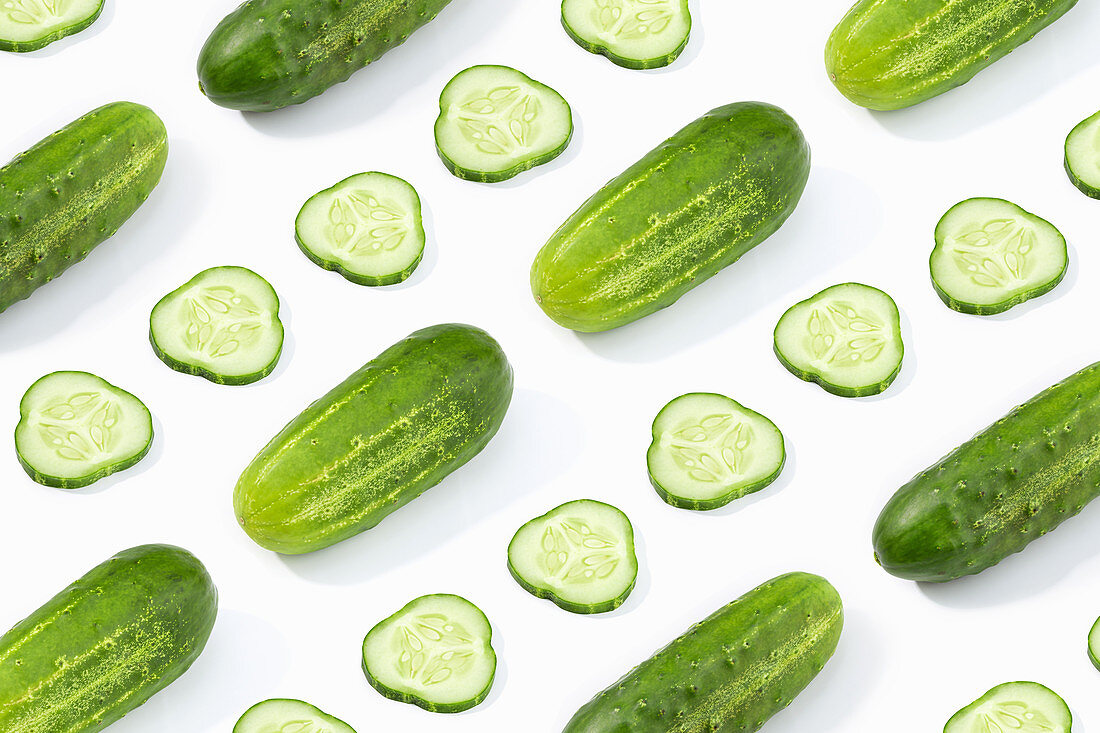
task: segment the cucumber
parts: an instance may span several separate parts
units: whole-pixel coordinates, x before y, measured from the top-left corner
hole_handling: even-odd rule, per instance
[[[1054,385],[1017,408],[902,486],[887,503],[876,522],[872,536],[876,559],[886,571],[897,577],[921,581],[945,581],[982,571],[1023,548],[1081,510],[1100,493],[1100,363],[1094,364]]]
[[[1072,716],[1069,708],[1061,697],[1048,688],[1036,682],[1005,682],[991,689],[977,700],[963,708],[953,715],[944,727],[944,733],[998,733],[1002,731],[1016,733],[1071,733]]]
[[[936,0],[858,0],[831,33],[825,49],[826,69],[835,86],[849,100],[868,109],[893,110],[918,104],[961,85],[1054,22],[1074,6],[1078,0]]]
[[[659,412],[652,425],[652,442],[647,453],[647,466],[651,482],[660,497],[672,506],[693,510],[716,509],[744,496],[761,490],[776,480],[785,464],[785,448],[783,435],[771,420],[725,396],[711,393],[691,393],[675,398]]]
[[[321,549],[371,528],[477,455],[498,431],[514,390],[512,369],[497,342],[479,328],[457,324],[445,324],[419,330],[382,353],[314,403],[289,423],[256,457],[242,474],[233,493],[237,520],[246,533],[263,548],[286,554],[299,554]]]
[[[272,372],[279,360],[283,343],[284,329],[279,317],[279,299],[271,285],[263,278],[245,267],[222,266],[202,271],[186,283],[162,298],[154,307],[150,316],[150,343],[158,358],[174,370],[203,377],[220,385],[243,385],[258,381]]]
[[[495,676],[496,655],[491,643],[492,630],[489,621],[478,607],[460,596],[445,594],[420,596],[373,627],[363,641],[362,666],[369,684],[388,699],[413,704],[431,712],[456,713],[475,707],[488,696]]]
[[[1021,303],[1049,292],[1062,281],[1068,266],[1067,241],[1052,224],[1010,202],[995,198],[972,198],[955,205],[942,217],[935,230],[935,246],[930,257],[930,271],[935,290],[946,305],[956,311],[978,315],[989,315],[1003,312]]]
[[[437,151],[445,166],[459,179],[488,183],[501,182],[558,157],[567,147],[574,131],[570,106],[558,92],[510,67],[490,65],[469,67],[456,75],[445,87],[440,97],[440,112],[435,124],[435,138]]]
[[[247,710],[234,726],[232,733],[356,733],[352,727],[340,720],[323,712],[314,706],[298,700],[288,699],[269,699],[256,704]]]
[[[793,211],[805,187],[810,168],[810,150],[797,123],[779,108],[764,103],[746,102],[722,106],[697,119],[618,176],[581,206],[557,231],[537,255],[530,274],[533,295],[546,314],[558,324],[577,331],[602,331],[625,325],[668,306],[696,286],[736,260],[774,233]]]
[[[887,389],[901,370],[904,352],[898,307],[890,296],[877,288],[858,283],[846,283],[830,287],[791,307],[783,314],[774,331],[774,351],[780,362],[793,374],[801,379],[816,383],[828,392],[845,397],[861,397],[879,394]]]
[[[1074,127],[1067,137],[1065,145],[1065,168],[1073,184],[1089,197],[1100,199],[1100,111]]]
[[[839,640],[843,623],[842,601],[834,588],[823,577],[797,572],[776,577],[713,613],[592,699],[571,718],[563,733],[651,733],[721,731],[757,731],[766,721],[789,704],[809,684],[833,654]]]
[[[567,611],[583,614],[608,612],[621,606],[634,588],[638,569],[632,525],[626,515],[614,506],[593,500],[577,500],[563,504],[523,525],[515,534],[508,547],[508,565],[510,573],[520,586],[537,597],[546,598]]]
[[[625,68],[642,70],[668,66],[678,58],[690,39],[691,19],[687,0],[563,0],[561,9],[562,23],[567,33],[576,43],[589,52],[603,55],[616,64]]]
[[[1088,655],[1090,660],[1097,669],[1100,670],[1100,619],[1099,617],[1090,630],[1088,637]]]
[[[97,109],[59,130],[18,156],[0,170],[0,262],[0,313],[84,258],[95,247],[109,238],[142,204],[159,181],[167,158],[167,136],[162,122],[149,108],[128,102],[117,102]]]
[[[415,189],[403,179],[383,173],[369,172],[351,176],[308,199],[297,216],[295,226],[297,243],[307,257],[322,268],[337,272],[351,282],[366,286],[381,286],[399,283],[410,277],[422,259],[425,243],[420,199]]]
[[[435,18],[451,0],[246,0],[218,24],[201,49],[197,65],[200,89],[211,102],[226,108],[245,111],[269,111],[307,101],[349,77],[407,39],[409,35]]]
[[[0,729],[7,733],[83,733],[103,730],[181,676],[200,655],[212,630],[217,611],[217,592],[203,564],[186,550],[168,545],[145,545],[125,550],[97,566],[0,637]]]
[[[27,52],[38,50],[64,37],[78,33],[92,25],[102,12],[103,0],[6,0],[0,4],[0,51]]]
[[[139,398],[87,372],[64,371],[49,374],[36,381],[26,392],[20,403],[20,418],[15,431],[15,445],[19,462],[32,479],[43,485],[65,489],[85,487],[107,476],[134,466],[149,453],[153,437],[152,415]]]

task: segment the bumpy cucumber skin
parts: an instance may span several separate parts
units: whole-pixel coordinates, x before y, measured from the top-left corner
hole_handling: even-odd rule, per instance
[[[665,308],[771,236],[793,212],[807,183],[810,167],[810,149],[797,123],[778,107],[758,102],[744,102],[719,107],[693,122],[603,187],[564,223],[536,256],[531,272],[532,293],[546,314],[558,324],[576,331],[597,332],[619,327]]]
[[[419,330],[375,358],[296,417],[263,449],[241,475],[234,492],[234,507],[240,527],[260,546],[284,554],[305,554],[342,541],[374,526],[470,460],[486,446],[502,422],[514,390],[512,369],[499,345],[486,332],[468,325],[446,324]]]
[[[819,576],[798,572],[776,577],[709,616],[584,705],[567,724],[563,733],[752,733],[791,702],[820,671],[836,649],[843,623],[842,601],[833,586]]]
[[[1021,549],[1077,513],[1100,493],[1100,363],[1096,363],[1054,385],[1018,407],[900,488],[884,507],[874,527],[873,540],[876,560],[890,574],[909,580],[940,582],[978,573]]]
[[[1086,195],[1095,199],[1100,199],[1100,188],[1093,187],[1078,177],[1072,167],[1069,154],[1069,141],[1077,130],[1095,122],[1100,118],[1100,112],[1097,112],[1074,127],[1067,137],[1065,148],[1064,167],[1073,185]]]
[[[895,110],[918,104],[961,85],[1054,22],[1074,6],[1078,0],[960,0],[952,3],[941,0],[858,0],[830,34],[825,50],[825,63],[830,78],[841,93],[855,104],[874,110]]]
[[[217,592],[203,564],[186,550],[168,545],[145,545],[125,550],[88,572],[0,638],[0,728],[7,733],[82,733],[102,730],[136,708],[183,674],[200,655],[212,630],[217,611]]]
[[[410,34],[435,18],[451,0],[247,0],[218,24],[201,50],[197,67],[200,89],[214,104],[241,111],[270,111],[309,100],[381,57],[384,53],[404,42]]]
[[[77,34],[91,26],[101,15],[104,3],[102,1],[91,15],[63,28],[58,29],[40,38],[29,41],[13,41],[0,38],[0,51],[23,53],[36,51],[68,36]]]
[[[342,720],[326,713],[313,705],[297,699],[281,698],[272,698],[255,704],[247,710],[245,712],[234,726],[232,733],[248,733],[247,727],[243,725],[250,712],[269,703],[276,703],[285,702],[301,704],[313,710],[315,715],[330,725],[335,724],[344,728],[354,733],[354,729]]]
[[[92,249],[109,238],[139,208],[159,181],[167,159],[167,134],[162,122],[150,108],[128,102],[118,102],[96,109],[49,136],[0,169],[0,235],[0,313],[87,256]]]
[[[567,0],[563,0],[561,21],[564,29],[571,39],[582,48],[591,53],[604,56],[613,63],[621,67],[633,70],[646,70],[667,67],[677,60],[689,42],[692,21],[687,0],[681,0],[681,7],[688,23],[688,32],[681,43],[671,52],[665,55],[648,59],[640,59],[630,58],[618,55],[606,46],[588,41],[575,32],[566,20],[564,7]]]

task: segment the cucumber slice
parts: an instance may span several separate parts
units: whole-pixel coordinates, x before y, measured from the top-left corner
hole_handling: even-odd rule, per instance
[[[774,331],[774,350],[781,363],[799,378],[816,383],[830,393],[846,397],[859,397],[877,394],[888,388],[900,371],[904,349],[901,336],[899,311],[892,298],[877,288],[857,283],[847,283],[830,287],[788,309],[781,318]]]
[[[990,315],[1006,311],[1016,305],[1049,292],[1063,279],[1068,265],[1067,241],[1053,225],[1010,202],[995,198],[972,198],[955,205],[940,219],[935,231],[936,244],[930,257],[930,270],[934,288],[944,303],[953,310],[974,315]]]
[[[1067,137],[1065,145],[1065,168],[1073,184],[1084,193],[1093,198],[1100,198],[1100,111],[1074,127]]]
[[[247,710],[234,726],[232,733],[356,733],[354,729],[344,722],[323,712],[311,704],[292,699],[269,699],[256,704]]]
[[[1088,638],[1088,655],[1090,660],[1097,669],[1100,670],[1100,619],[1099,617],[1090,630]]]
[[[691,19],[687,0],[563,0],[561,11],[563,25],[567,33],[576,43],[589,52],[603,55],[619,66],[640,70],[664,67],[676,60],[687,45],[691,28]]]
[[[284,332],[279,316],[279,299],[271,285],[259,275],[243,267],[223,266],[205,270],[161,299],[153,309],[150,318],[150,341],[157,356],[173,370],[202,377],[218,384],[241,385],[252,383],[268,375],[275,367],[281,354]]]
[[[1004,683],[993,688],[977,700],[955,713],[945,725],[943,733],[994,733],[1001,731],[1016,733],[1070,733],[1072,718],[1070,710],[1062,698],[1048,688],[1038,683],[1025,681]]]
[[[488,695],[495,675],[496,655],[491,645],[491,625],[479,608],[460,596],[435,593],[415,599],[391,616],[375,625],[365,637],[363,645],[363,670],[370,685],[387,698],[416,705],[431,712],[452,713],[469,709],[481,703]]]
[[[28,52],[40,49],[64,37],[75,34],[89,27],[100,16],[103,6],[103,0],[0,0],[0,50],[15,52]]]
[[[647,454],[647,466],[652,485],[663,500],[675,507],[693,510],[716,509],[746,495],[761,490],[776,480],[785,462],[784,436],[771,420],[723,395],[710,393],[689,393],[673,399],[657,414],[652,427],[652,441]]]
[[[42,377],[29,388],[20,402],[20,419],[15,430],[15,444],[19,461],[31,478],[40,484],[63,489],[81,488],[138,463],[150,450],[153,434],[151,413],[138,398],[94,375],[78,371],[59,371]]]
[[[632,526],[626,515],[614,506],[593,500],[576,500],[564,504],[524,524],[515,534],[508,547],[508,567],[513,577],[523,588],[537,597],[548,599],[567,611],[583,614],[608,612],[621,606],[634,588],[638,569]]]
[[[447,168],[460,179],[489,183],[501,182],[554,159],[564,151],[572,137],[573,125],[570,106],[556,91],[509,67],[484,65],[469,68],[456,75],[445,87],[440,98],[440,114],[435,124],[435,140],[438,153]]]
[[[354,175],[311,197],[303,206],[295,222],[297,243],[308,258],[324,269],[335,271],[353,283],[366,286],[383,286],[403,282],[414,272],[423,257],[425,240],[420,199],[415,189],[403,179],[379,171]]]

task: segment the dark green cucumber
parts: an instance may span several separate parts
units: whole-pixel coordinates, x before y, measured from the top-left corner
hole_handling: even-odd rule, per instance
[[[203,564],[186,550],[168,545],[144,545],[123,551],[88,572],[0,638],[0,729],[7,733],[82,733],[102,730],[136,708],[183,674],[200,655],[212,630],[217,610],[217,592]]]
[[[810,169],[810,149],[797,123],[779,108],[756,101],[722,106],[697,119],[618,176],[581,206],[557,231],[539,253],[530,272],[533,296],[548,316],[561,325],[577,331],[602,331],[625,325],[668,306],[696,286],[736,260],[774,233],[793,211],[805,187]]]
[[[451,0],[247,0],[218,24],[201,50],[197,68],[201,91],[214,103],[227,108],[248,111],[267,111],[305,102],[352,75],[404,41],[415,31],[433,19]]]
[[[755,732],[772,716],[787,706],[812,680],[831,657],[840,638],[843,621],[842,601],[833,586],[819,576],[798,572],[776,577],[709,616],[584,705],[567,724],[563,733],[664,733]]]
[[[498,344],[485,332],[471,326],[448,324],[419,330],[375,358],[296,417],[260,453],[241,475],[234,493],[234,506],[241,528],[262,547],[285,554],[300,554],[320,549],[367,530],[469,461],[487,445],[503,421],[513,390],[512,369]]]
[[[921,581],[945,581],[982,571],[1021,549],[1080,511],[1100,493],[1100,363],[1094,364],[1053,386],[1018,407],[900,488],[884,507],[874,527],[873,538],[876,559],[886,571],[898,577]]]
[[[93,111],[44,139],[0,169],[0,299],[0,312],[67,270],[110,236],[139,208],[159,181],[167,158],[167,134],[162,122],[150,108],[127,102],[115,102]]]
[[[20,53],[38,50],[64,37],[78,33],[91,25],[101,15],[104,0],[6,0],[0,3],[0,50]]]

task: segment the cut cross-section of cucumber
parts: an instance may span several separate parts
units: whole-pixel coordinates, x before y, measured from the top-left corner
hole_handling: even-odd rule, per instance
[[[416,705],[431,712],[448,713],[460,712],[476,706],[488,696],[495,675],[496,655],[491,645],[491,625],[479,608],[459,595],[435,594],[419,597],[373,627],[364,638],[362,666],[367,680],[379,693],[390,699]]]
[[[783,435],[771,420],[723,395],[710,393],[691,393],[675,398],[659,412],[652,426],[652,441],[647,454],[648,471],[652,484],[663,500],[675,507],[694,510],[707,510],[721,507],[736,499],[765,488],[779,476],[785,461],[785,449]]]
[[[691,18],[687,0],[563,0],[561,11],[563,26],[571,38],[587,51],[605,56],[615,64],[629,69],[649,69],[667,66],[677,59],[687,44],[691,27]]]
[[[945,725],[943,733],[994,733],[1001,731],[1016,733],[1070,733],[1072,720],[1070,709],[1060,696],[1041,684],[1026,681],[1004,683],[993,688],[977,700],[955,713]]]
[[[1100,112],[1098,112],[1075,126],[1068,136],[1065,143],[1065,168],[1073,184],[1084,193],[1093,198],[1100,198]]]
[[[877,288],[857,283],[846,283],[830,287],[788,309],[781,318],[774,332],[774,350],[781,363],[799,378],[816,383],[830,393],[846,397],[859,397],[877,394],[889,387],[901,369],[904,348],[901,335],[899,310],[892,298]]]
[[[277,364],[282,348],[284,333],[279,316],[279,300],[273,288],[264,278],[244,267],[224,266],[205,270],[160,300],[153,309],[150,318],[150,341],[157,356],[174,370],[203,377],[218,384],[241,385],[252,383],[270,374]]]
[[[457,75],[445,86],[440,98],[440,114],[435,125],[436,148],[443,162],[454,175],[462,179],[490,183],[507,180],[524,171],[551,161],[563,152],[571,139],[573,128],[570,106],[556,91],[509,67],[485,65],[468,68]]]
[[[31,478],[39,483],[56,488],[73,489],[87,486],[109,475],[126,469],[138,463],[149,451],[153,436],[152,418],[148,409],[137,397],[92,374],[76,371],[61,371],[42,377],[27,390],[20,404],[20,419],[15,430],[15,442],[18,459]]]
[[[75,34],[89,27],[99,16],[103,7],[103,0],[0,0],[0,51],[28,52],[40,49],[64,37]]]
[[[423,257],[425,240],[420,199],[415,189],[403,179],[381,172],[369,172],[352,176],[313,196],[303,206],[295,222],[297,243],[308,258],[324,269],[335,271],[350,281],[364,286],[383,286],[403,282],[414,272]]]
[[[269,699],[256,704],[247,710],[234,726],[232,733],[356,733],[354,729],[344,722],[323,712],[311,704],[292,699]]]
[[[1100,671],[1100,618],[1098,618],[1090,630],[1088,637],[1088,655],[1094,666]]]
[[[933,286],[944,303],[954,310],[975,315],[990,315],[1006,311],[1016,305],[1049,292],[1063,280],[1068,264],[1067,241],[1052,224],[1010,202],[995,198],[974,198],[956,204],[940,219],[935,231],[935,246],[930,257],[930,269]]]
[[[517,532],[508,546],[508,567],[513,577],[524,589],[540,598],[547,598],[565,610],[581,614],[608,612],[622,605],[635,585],[638,567],[631,523],[624,513],[610,505],[595,500],[576,500],[561,505],[547,513],[526,523]]]

